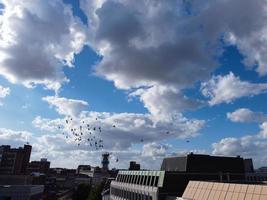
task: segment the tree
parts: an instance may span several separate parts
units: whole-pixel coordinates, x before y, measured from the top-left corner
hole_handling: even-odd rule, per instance
[[[74,192],[72,196],[72,199],[75,200],[86,200],[88,197],[90,193],[91,189],[91,185],[87,184],[86,184],[82,183],[84,184],[79,184],[77,188]]]
[[[90,192],[89,196],[87,200],[101,200],[102,198],[101,193],[103,189],[104,185],[104,182],[101,183],[93,187],[92,188]]]

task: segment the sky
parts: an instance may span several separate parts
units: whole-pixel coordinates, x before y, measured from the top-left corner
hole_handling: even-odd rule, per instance
[[[14,0],[0,0],[0,145],[7,144],[17,147],[28,143],[33,146],[31,160],[38,160],[44,157],[51,161],[51,167],[77,168],[80,164],[100,165],[102,152],[110,152],[110,167],[127,168],[130,160],[136,160],[144,169],[159,169],[162,159],[167,156],[180,156],[190,152],[213,155],[234,156],[240,155],[246,158],[253,158],[255,167],[267,166],[267,35],[267,0],[169,0],[165,1],[153,0],[30,0],[26,1]],[[96,128],[101,127],[102,132],[92,131],[92,135],[103,142],[103,148],[96,149],[90,146],[87,140],[89,132],[84,132],[81,141],[76,141],[70,130],[86,124]]]

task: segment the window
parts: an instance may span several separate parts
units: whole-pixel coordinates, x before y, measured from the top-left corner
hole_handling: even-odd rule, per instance
[[[158,185],[159,177],[157,175],[155,178],[155,184],[153,185],[157,186]]]
[[[148,176],[147,185],[147,186],[151,186],[151,176]]]
[[[150,185],[153,186],[154,186],[155,178],[155,176],[153,176],[151,177],[151,181]]]
[[[147,180],[148,176],[144,176],[144,180],[143,185],[147,185]]]

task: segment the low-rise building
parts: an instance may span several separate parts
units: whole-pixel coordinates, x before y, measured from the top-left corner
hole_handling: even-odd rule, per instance
[[[44,190],[44,186],[42,185],[1,185],[0,188],[0,199],[22,200],[38,200],[42,199],[43,192]]]
[[[32,173],[37,173],[48,174],[50,167],[50,162],[46,160],[48,159],[43,158],[39,161],[31,161],[28,166],[27,170],[29,174]]]

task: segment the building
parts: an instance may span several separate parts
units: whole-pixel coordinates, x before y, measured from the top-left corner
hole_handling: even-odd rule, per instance
[[[190,181],[185,190],[181,198],[177,198],[177,200],[267,200],[267,185],[243,184],[224,183],[214,182],[192,181]]]
[[[48,174],[50,167],[50,162],[46,160],[48,159],[43,158],[39,161],[31,161],[28,166],[28,169],[27,170],[29,174],[33,173],[37,173]]]
[[[110,187],[111,181],[115,180],[115,178],[108,178],[108,180],[107,178],[103,188],[103,191],[101,192],[102,200],[110,200]]]
[[[30,158],[32,146],[28,145],[24,145],[24,147],[14,148],[12,148],[8,145],[4,145],[0,146],[0,174],[15,174],[17,175],[22,174],[26,174],[28,165]]]
[[[130,165],[128,169],[131,170],[140,170],[140,164],[138,164],[134,161],[130,161]]]
[[[182,195],[187,185],[190,180],[198,180],[213,181],[238,182],[245,179],[244,166],[243,158],[237,157],[223,157],[189,154],[188,156],[168,158],[165,158],[162,163],[161,171],[119,171],[115,181],[111,181],[110,194],[110,200],[121,199],[128,199],[132,200],[139,199],[157,200],[172,199]]]
[[[242,174],[245,172],[244,163],[244,159],[239,156],[235,157],[229,157],[215,156],[196,154],[191,153],[187,155],[179,157],[172,157],[164,158],[161,166],[161,170],[168,171],[178,171],[182,172],[201,173],[207,172],[205,173],[220,173],[218,172],[227,173],[231,173]]]
[[[76,171],[77,174],[82,174],[82,173],[91,171],[91,166],[89,165],[79,165]]]
[[[2,199],[9,200],[7,199],[14,200],[38,200],[42,199],[43,192],[44,190],[44,186],[42,185],[1,185],[0,188],[0,199]]]
[[[108,171],[109,167],[108,169],[109,162],[109,158],[110,154],[108,153],[103,153],[102,156],[102,163],[101,161],[102,165],[102,170],[104,171]]]
[[[254,171],[253,160],[251,158],[249,159],[244,159],[244,168],[246,169],[244,169],[246,173],[254,173],[255,169]]]
[[[81,171],[80,174],[83,174],[89,176],[91,180],[91,184],[94,185],[100,184],[103,180],[109,178],[110,176],[109,172],[108,171],[104,171],[99,167],[91,167],[91,170],[89,171]]]
[[[256,172],[263,173],[267,173],[267,167],[261,167],[257,169]]]

